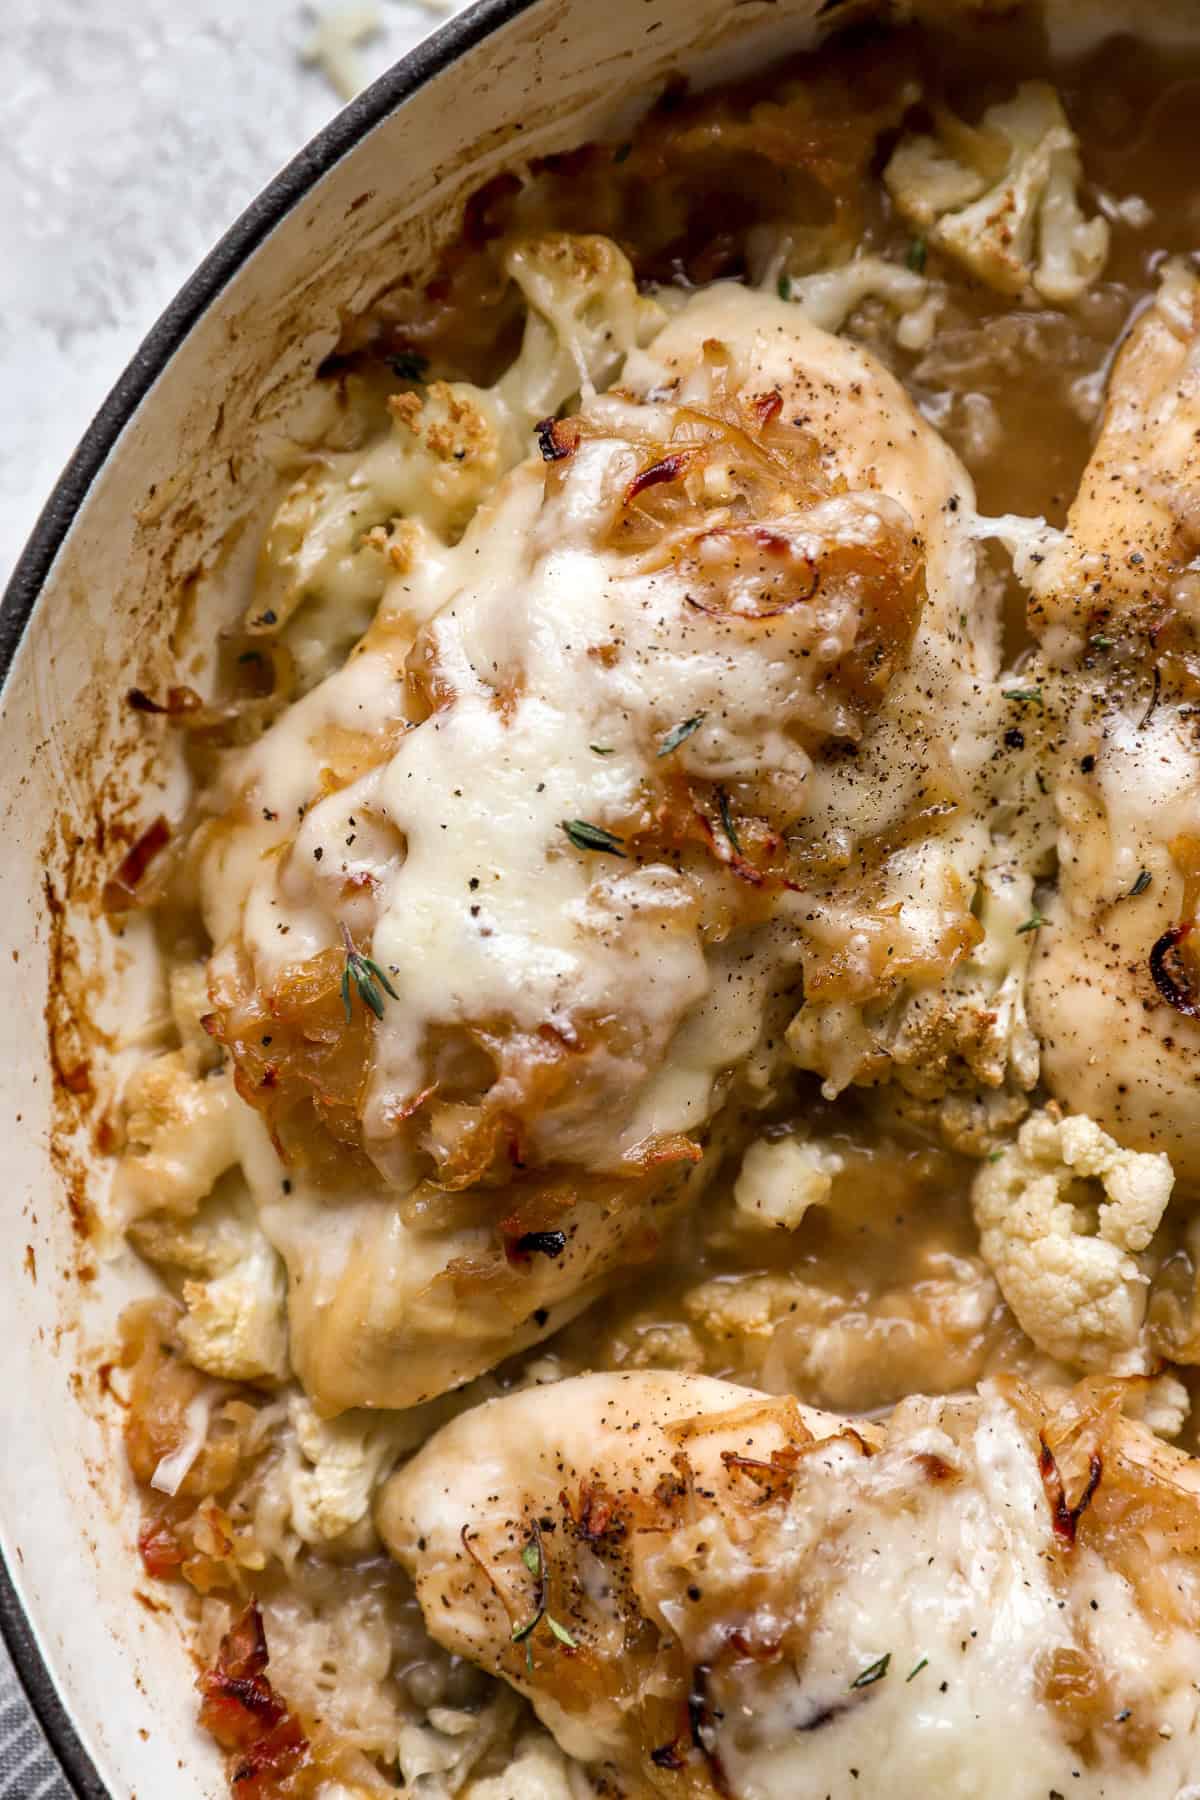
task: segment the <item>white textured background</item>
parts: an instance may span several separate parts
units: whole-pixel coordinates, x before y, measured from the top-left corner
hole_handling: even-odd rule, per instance
[[[341,102],[326,73],[302,60],[318,26],[318,14],[299,0],[0,0],[0,584],[1,588],[58,473],[94,412],[152,322],[219,235],[285,161],[331,116]],[[0,1795],[6,1800],[66,1800],[68,1791],[48,1756],[0,1646]],[[412,0],[322,0],[321,12],[373,25],[355,53],[359,77],[371,80],[455,7]]]

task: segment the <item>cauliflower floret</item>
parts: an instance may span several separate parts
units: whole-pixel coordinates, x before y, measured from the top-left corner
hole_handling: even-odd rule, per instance
[[[170,970],[168,980],[170,1006],[173,1023],[179,1035],[182,1054],[189,1073],[198,1076],[217,1068],[221,1058],[221,1049],[205,1029],[202,1020],[211,1010],[205,961],[175,964]]]
[[[502,1689],[478,1712],[439,1707],[430,1708],[426,1722],[402,1725],[399,1735],[397,1759],[405,1792],[418,1800],[448,1800],[463,1793],[464,1784],[489,1750],[507,1737],[513,1727],[517,1710],[516,1696]],[[524,1797],[527,1791],[523,1786],[506,1790]]]
[[[400,1454],[420,1440],[428,1423],[421,1408],[412,1415],[352,1411],[330,1420],[321,1419],[305,1396],[295,1394],[289,1402],[289,1415],[301,1455],[289,1478],[289,1496],[292,1524],[303,1541],[315,1545],[341,1537],[367,1517],[375,1489],[388,1474]]]
[[[599,1359],[603,1365],[618,1368],[674,1369],[694,1373],[705,1369],[704,1347],[691,1327],[680,1321],[662,1322],[650,1311],[626,1322],[604,1342]]]
[[[1038,1348],[1066,1364],[1124,1374],[1145,1372],[1149,1356],[1143,1333],[1149,1284],[1135,1257],[1148,1246],[1168,1204],[1174,1179],[1168,1157],[1125,1150],[1083,1114],[1060,1119],[1049,1110],[1034,1114],[1022,1127],[1016,1144],[979,1172],[972,1189],[982,1251],[1019,1323]],[[1099,1182],[1103,1195],[1095,1214],[1094,1235],[1089,1229],[1086,1181]]]
[[[794,1135],[774,1140],[758,1140],[747,1151],[734,1187],[734,1199],[740,1223],[753,1227],[796,1229],[810,1207],[829,1205],[833,1180],[844,1168],[844,1157],[816,1142],[808,1142]]]
[[[997,1283],[982,1260],[931,1248],[912,1278],[892,1290],[843,1294],[823,1288],[790,1272],[719,1277],[688,1291],[683,1298],[684,1312],[716,1342],[716,1357],[709,1363],[770,1392],[793,1394],[806,1403],[859,1412],[896,1401],[917,1390],[969,1388],[985,1373],[988,1360],[998,1346],[1002,1320]]]
[[[664,309],[655,299],[639,294],[631,263],[612,241],[603,236],[551,233],[514,242],[505,255],[505,268],[524,293],[529,309],[521,353],[496,388],[510,414],[523,422],[523,429],[550,415],[577,391],[583,397],[611,382],[630,350],[648,344],[665,321]]]
[[[364,453],[358,448],[324,458],[293,485],[277,509],[264,543],[255,595],[245,623],[249,632],[277,632],[305,602],[328,608],[328,622],[350,640],[365,630],[390,578],[438,543],[455,542],[485,495],[528,451],[530,430],[579,391],[585,395],[612,379],[631,348],[648,342],[665,319],[661,306],[638,293],[631,265],[618,247],[603,237],[553,233],[513,243],[505,255],[505,269],[521,289],[529,305],[521,351],[513,365],[490,390],[459,381],[436,381],[391,396],[391,430]]]
[[[115,1177],[114,1198],[126,1219],[134,1219],[150,1211],[166,1210],[181,1216],[190,1215],[219,1179],[236,1162],[238,1153],[233,1121],[234,1096],[229,1078],[216,1072],[199,1078],[189,1068],[189,1052],[182,1050],[164,1054],[144,1064],[131,1078],[125,1095],[128,1150]]]
[[[252,1203],[243,1185],[236,1181],[222,1183],[219,1191],[201,1203],[193,1215],[181,1218],[169,1212],[155,1213],[132,1222],[127,1235],[142,1256],[155,1263],[170,1265],[183,1274],[202,1281],[231,1271],[248,1256],[255,1242],[261,1240]]]
[[[1140,1420],[1150,1431],[1167,1440],[1175,1439],[1180,1435],[1189,1415],[1191,1403],[1187,1388],[1176,1375],[1164,1373],[1147,1382],[1142,1392],[1133,1394],[1125,1403],[1123,1409],[1126,1416]]]
[[[1020,1090],[1030,1090],[1038,1081],[1040,1047],[1027,1018],[1025,993],[1034,935],[1027,927],[1034,914],[1032,876],[1006,863],[998,861],[980,874],[976,911],[984,935],[941,986],[917,991],[908,998],[885,1041],[903,1084],[919,1096],[940,1092],[945,1088],[947,1058],[960,1056],[976,1080],[991,1089],[1002,1086],[1010,1072]]]
[[[580,1800],[596,1792],[580,1766],[570,1764],[553,1739],[545,1732],[534,1730],[523,1736],[516,1746],[511,1760],[503,1773],[472,1780],[463,1791],[462,1800]]]
[[[906,983],[881,1002],[864,1008],[848,1000],[820,1008],[802,1007],[787,1029],[788,1046],[799,1065],[825,1074],[824,1094],[833,1099],[849,1082],[877,1077],[882,1067],[912,1099],[947,1107],[946,1134],[962,1137],[948,1114],[961,1106],[964,1093],[991,1114],[990,1093],[1002,1095],[995,1112],[1002,1117],[1011,1098],[1018,1118],[1028,1108],[1023,1094],[1037,1083],[1040,1048],[1027,1019],[1025,997],[1033,934],[1026,928],[1033,913],[1033,878],[995,850],[995,860],[978,872],[965,870],[978,885],[974,909],[981,932],[969,954],[939,980]],[[935,848],[913,864],[937,871],[939,851]],[[947,858],[940,866],[950,874],[954,866]]]
[[[900,315],[896,331],[897,341],[905,348],[916,350],[929,346],[941,302],[941,295],[931,292],[929,282],[919,273],[874,255],[859,255],[844,264],[801,278],[780,277],[780,295],[800,305],[806,316],[820,328],[836,334],[850,316],[867,298],[879,297]]]
[[[247,1254],[231,1268],[207,1281],[185,1281],[182,1294],[187,1311],[178,1329],[186,1353],[195,1366],[223,1379],[236,1380],[285,1379],[289,1373],[286,1324],[286,1284],[282,1263],[263,1236],[255,1230]]]
[[[837,1310],[837,1299],[790,1275],[782,1273],[715,1278],[684,1294],[682,1304],[688,1317],[718,1340],[766,1344],[781,1321],[795,1314],[800,1304],[813,1309],[810,1317],[832,1316]]]
[[[938,137],[920,136],[903,139],[886,167],[883,178],[899,211],[934,243],[1000,292],[1017,296],[1031,287],[1052,304],[1076,300],[1102,272],[1108,253],[1111,229],[1102,217],[1086,220],[1076,199],[1081,170],[1078,144],[1054,89],[1042,82],[1022,83],[1012,101],[988,108],[976,130],[944,111],[938,116]]]

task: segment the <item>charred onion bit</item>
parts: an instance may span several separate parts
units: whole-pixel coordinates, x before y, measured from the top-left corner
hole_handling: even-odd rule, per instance
[[[138,1548],[144,1567],[149,1575],[157,1579],[165,1578],[175,1572],[185,1561],[185,1553],[170,1522],[165,1518],[150,1517],[143,1521],[138,1534]]]
[[[573,1506],[565,1490],[560,1493],[560,1502],[576,1534],[590,1544],[625,1535],[625,1524],[616,1500],[602,1484],[583,1481],[580,1487],[578,1504]]]
[[[127,692],[127,702],[132,709],[151,714],[162,714],[166,712],[166,707],[139,688],[133,687]]]
[[[728,1472],[741,1475],[758,1487],[766,1499],[790,1498],[793,1492],[801,1453],[798,1447],[789,1445],[779,1450],[772,1451],[769,1460],[756,1459],[730,1451],[721,1451],[721,1461]]]
[[[269,1655],[259,1607],[251,1602],[221,1641],[215,1666],[202,1674],[197,1684],[203,1697],[199,1721],[225,1750],[236,1753],[229,1781],[237,1800],[274,1800],[289,1790],[283,1785],[307,1760],[309,1745],[300,1724],[265,1675]]]
[[[126,698],[131,708],[149,714],[176,717],[200,711],[204,704],[201,696],[188,686],[173,686],[168,689],[165,703],[157,701],[143,690],[136,687],[129,689]]]
[[[561,1256],[566,1248],[566,1235],[560,1230],[528,1231],[518,1237],[507,1239],[505,1244],[506,1256],[510,1264],[529,1263],[535,1253],[553,1259]]]
[[[1170,927],[1156,942],[1150,952],[1149,965],[1154,984],[1162,998],[1177,1011],[1190,1018],[1200,1018],[1200,1000],[1185,965],[1179,948],[1193,931],[1194,919]],[[1174,966],[1168,967],[1168,957]]]
[[[166,846],[170,839],[170,828],[166,819],[160,815],[142,834],[129,850],[115,872],[104,885],[101,904],[106,912],[117,913],[130,910],[138,905],[137,889],[151,862]]]
[[[1055,1535],[1070,1548],[1075,1544],[1079,1521],[1091,1502],[1102,1478],[1103,1464],[1100,1454],[1095,1451],[1089,1456],[1089,1477],[1074,1508],[1067,1505],[1065,1490],[1056,1459],[1043,1434],[1039,1434],[1039,1470],[1051,1510]]]
[[[535,426],[535,434],[543,460],[547,462],[561,461],[572,455],[578,444],[578,428],[568,421],[558,421],[546,417]]]
[[[685,471],[693,459],[694,453],[690,451],[679,451],[670,454],[650,464],[638,472],[626,488],[625,499],[627,504],[648,488],[678,479]]]

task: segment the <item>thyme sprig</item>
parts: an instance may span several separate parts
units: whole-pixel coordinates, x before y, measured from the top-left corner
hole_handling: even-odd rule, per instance
[[[657,753],[659,759],[668,756],[700,728],[706,717],[706,713],[701,711],[674,727],[664,738]]]
[[[1150,887],[1152,880],[1150,872],[1143,867],[1129,891],[1129,897],[1138,897]]]
[[[718,787],[717,793],[720,821],[725,835],[737,856],[742,856],[742,847],[732,817],[728,794],[723,787]]]
[[[353,1013],[351,983],[356,987],[361,1001],[378,1019],[382,1019],[384,1011],[384,991],[394,999],[400,998],[383,969],[372,959],[356,949],[347,926],[342,922],[341,933],[346,955],[346,960],[341,982],[341,994],[347,1024],[352,1023]]]
[[[1002,690],[1002,697],[1015,702],[1024,703],[1033,703],[1044,710],[1044,700],[1042,688],[1039,684],[1033,687]]]
[[[1035,906],[1030,918],[1017,928],[1017,935],[1021,935],[1035,931],[1046,925],[1048,921]]]
[[[526,1647],[526,1668],[533,1671],[532,1635],[543,1621],[554,1638],[567,1649],[574,1650],[578,1647],[576,1640],[570,1631],[548,1611],[548,1579],[540,1525],[535,1519],[531,1525],[530,1540],[522,1547],[521,1556],[523,1564],[535,1580],[534,1611],[526,1622],[512,1626],[511,1639],[514,1644],[524,1643]]]
[[[622,838],[602,827],[582,819],[564,820],[560,824],[569,841],[578,849],[612,854],[623,858],[627,856]]]
[[[887,1674],[891,1659],[891,1652],[884,1654],[862,1671],[850,1684],[850,1691],[865,1688],[884,1678]]]

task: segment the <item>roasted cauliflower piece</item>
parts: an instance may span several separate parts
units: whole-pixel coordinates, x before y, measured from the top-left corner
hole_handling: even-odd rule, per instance
[[[390,398],[391,429],[374,445],[323,457],[299,477],[282,499],[264,541],[256,592],[246,620],[248,631],[273,635],[309,600],[321,607],[324,631],[350,643],[365,629],[390,580],[403,575],[427,542],[455,541],[501,476],[528,452],[530,431],[540,419],[553,415],[573,394],[587,394],[610,379],[625,355],[661,327],[665,315],[654,300],[639,295],[628,260],[610,240],[594,236],[552,233],[515,241],[504,256],[504,268],[522,290],[529,307],[522,354],[494,388],[484,389],[457,380],[408,385]]]
[[[127,1148],[114,1180],[114,1199],[126,1220],[163,1210],[182,1218],[190,1215],[237,1159],[238,1151],[233,1115],[237,1100],[228,1077],[223,1073],[194,1074],[188,1052],[180,1049],[145,1062],[130,1078],[125,1093]]]
[[[1092,1382],[1050,1404],[1011,1379],[964,1400],[907,1400],[885,1422],[853,1422],[702,1377],[648,1374],[587,1376],[471,1410],[432,1439],[386,1487],[377,1512],[383,1539],[413,1577],[429,1630],[448,1648],[509,1681],[596,1782],[645,1794],[729,1794],[767,1800],[858,1792],[915,1800],[959,1792],[1005,1800],[1012,1794],[1011,1744],[1019,1735],[1023,1792],[1174,1794],[1194,1769],[1200,1721],[1195,1699],[1200,1477],[1192,1461],[1119,1416],[1128,1384]]]
[[[178,1330],[186,1353],[195,1366],[222,1379],[252,1381],[283,1381],[289,1373],[286,1319],[286,1284],[282,1262],[258,1231],[246,1255],[232,1267],[203,1281],[191,1279],[183,1284],[183,1299],[186,1311]]]
[[[1016,296],[1030,290],[1055,305],[1076,301],[1101,274],[1109,250],[1110,228],[1102,216],[1086,220],[1076,195],[1081,176],[1078,145],[1054,88],[1043,82],[1025,82],[1010,101],[988,108],[976,129],[942,109],[937,116],[937,135],[902,138],[884,172],[884,181],[899,212],[933,243],[999,292]]]
[[[375,1490],[402,1452],[419,1441],[423,1421],[402,1415],[347,1413],[334,1420],[322,1420],[303,1395],[290,1397],[288,1413],[298,1452],[286,1484],[291,1524],[304,1543],[317,1546],[340,1539],[368,1518]]]
[[[844,1157],[827,1146],[798,1134],[757,1141],[746,1151],[733,1191],[739,1223],[755,1229],[796,1228],[811,1207],[827,1205],[831,1199],[834,1177],[844,1169]]]
[[[780,296],[799,305],[813,323],[830,332],[837,332],[866,299],[880,299],[897,315],[896,340],[902,347],[913,350],[927,347],[935,326],[941,299],[921,273],[874,255],[858,254],[849,261],[804,277],[779,277]]]
[[[972,1195],[983,1253],[1017,1319],[1036,1346],[1065,1365],[1128,1374],[1147,1372],[1151,1359],[1144,1333],[1149,1277],[1136,1259],[1149,1245],[1170,1200],[1174,1178],[1168,1157],[1125,1150],[1086,1116],[1059,1117],[1040,1111],[1022,1125],[1016,1145],[979,1171]]]
[[[733,1274],[714,1278],[684,1293],[681,1306],[710,1353],[692,1367],[725,1372],[775,1393],[794,1394],[809,1404],[866,1414],[915,1392],[970,1389],[994,1366],[1011,1366],[1005,1359],[1015,1333],[1006,1320],[995,1278],[981,1258],[932,1249],[917,1261],[909,1279],[873,1292],[869,1287],[847,1294],[793,1272]]]

